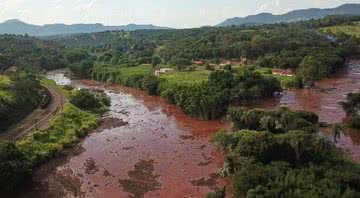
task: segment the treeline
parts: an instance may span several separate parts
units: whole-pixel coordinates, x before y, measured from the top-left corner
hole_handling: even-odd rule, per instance
[[[4,75],[0,76],[0,132],[4,131],[10,126],[25,117],[29,113],[33,110],[38,107],[44,95],[46,94],[40,85],[40,83],[34,75],[21,72],[19,73],[12,73],[7,76]]]
[[[25,35],[24,36],[18,35],[0,35],[0,72],[4,71],[10,67],[15,66],[19,69],[24,70],[47,70],[65,67],[67,66],[66,62],[64,58],[63,53],[64,47],[51,41],[45,41],[32,37]]]
[[[350,119],[350,126],[354,128],[360,129],[360,93],[349,93],[347,96],[347,97],[346,101],[340,102],[345,112],[346,112]]]
[[[225,164],[222,170],[222,174],[233,178],[233,193],[234,197],[346,197],[360,197],[360,166],[345,157],[341,150],[336,147],[333,143],[318,134],[319,127],[318,118],[316,114],[300,111],[291,111],[286,108],[282,108],[272,111],[266,111],[258,109],[248,110],[242,108],[231,110],[230,116],[234,124],[233,132],[229,133],[222,131],[216,134],[212,139],[215,145],[221,150],[226,152]],[[224,196],[222,194],[217,197]]]
[[[16,142],[0,141],[0,193],[11,191],[23,183],[26,179],[31,178],[32,168],[56,156],[66,148],[70,147],[76,143],[98,125],[100,118],[99,114],[104,113],[110,104],[110,100],[105,93],[100,91],[80,90],[74,90],[70,87],[66,87],[69,92],[70,100],[59,115],[49,123],[49,127],[42,130],[36,130],[21,140]],[[62,91],[67,92],[64,88]]]
[[[224,115],[230,103],[235,104],[242,104],[253,101],[272,96],[276,92],[281,91],[280,81],[270,76],[264,76],[257,72],[249,70],[245,70],[241,72],[217,71],[210,73],[208,80],[202,83],[186,83],[181,81],[171,82],[165,79],[152,75],[152,71],[151,66],[143,66],[131,68],[125,68],[119,67],[115,68],[109,65],[96,66],[92,76],[97,80],[106,81],[142,89],[152,95],[159,95],[168,101],[182,108],[184,112],[198,119],[209,120],[218,118]]]
[[[223,28],[209,27],[192,29],[172,30],[139,30],[132,32],[106,32],[56,37],[51,38],[70,47],[70,53],[88,52],[82,60],[77,61],[73,69],[79,71],[82,75],[84,68],[90,70],[92,64],[109,64],[130,67],[145,64],[176,66],[181,69],[191,66],[194,61],[201,60],[206,63],[219,63],[224,60],[241,59],[250,64],[262,67],[293,69],[298,70],[298,81],[305,86],[311,86],[314,81],[328,76],[333,73],[344,64],[347,57],[354,53],[353,46],[360,43],[360,41],[349,39],[339,44],[334,40],[323,34],[318,32],[318,28],[342,24],[347,24],[360,20],[359,17],[345,16],[330,16],[323,19],[301,22],[254,26],[227,27]]]

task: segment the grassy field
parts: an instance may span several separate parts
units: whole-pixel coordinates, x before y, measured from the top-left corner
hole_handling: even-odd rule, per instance
[[[320,30],[322,31],[326,33],[326,32],[330,32],[334,34],[343,33],[347,35],[351,35],[356,37],[359,38],[360,38],[360,22],[357,22],[353,25],[351,25],[335,26],[323,28]]]
[[[160,76],[160,79],[166,80],[167,83],[178,84],[200,84],[207,81],[209,76],[210,72],[206,70],[198,70],[200,71],[186,72],[177,72],[173,74],[165,74]]]
[[[11,84],[11,80],[6,76],[2,75],[0,75],[0,101],[2,101],[6,103],[11,103],[12,100],[13,102],[14,97],[14,93],[12,92],[10,88]]]
[[[290,76],[282,75],[272,74],[272,72],[270,68],[258,68],[255,70],[263,75],[268,76],[272,76],[276,78],[280,81],[282,87],[287,88],[285,87],[290,87],[294,86],[296,76]]]

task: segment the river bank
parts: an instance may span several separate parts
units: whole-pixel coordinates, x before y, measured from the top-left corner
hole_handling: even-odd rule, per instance
[[[111,99],[112,103],[110,111],[105,117],[101,126],[85,139],[73,150],[68,151],[65,155],[38,168],[34,175],[34,182],[30,184],[15,197],[37,197],[46,195],[48,197],[172,197],[202,197],[208,192],[218,187],[231,186],[230,181],[219,178],[214,174],[223,164],[222,155],[218,153],[209,141],[209,137],[221,129],[230,127],[228,123],[220,121],[198,121],[185,114],[177,107],[168,103],[157,96],[149,96],[144,92],[136,89],[89,80],[72,81],[64,75],[63,71],[49,72],[49,78],[62,85],[71,84],[77,88],[103,89]],[[360,85],[360,61],[351,61],[348,67],[333,77],[316,83],[315,87],[311,89],[292,89],[285,91],[281,96],[259,103],[256,107],[269,109],[284,105],[292,109],[301,109],[317,113],[323,122],[334,123],[346,120],[346,116],[338,102],[344,100],[349,92],[359,91]],[[338,146],[346,149],[354,160],[360,160],[360,132],[347,130],[338,141]]]
[[[272,109],[281,106],[286,106],[294,110],[301,110],[310,111],[318,114],[321,122],[326,122],[331,124],[336,123],[346,122],[347,120],[346,114],[339,103],[341,101],[345,101],[348,93],[360,91],[360,60],[350,60],[348,66],[342,69],[334,76],[317,82],[313,88],[309,89],[298,89],[294,88],[287,90],[278,97],[276,98],[272,98],[255,105],[255,107],[268,109]],[[355,161],[360,161],[360,131],[356,130],[346,129],[345,133],[339,138],[337,145],[346,150]]]
[[[135,89],[127,88],[117,85],[112,85],[90,80],[73,81],[72,85],[78,88],[84,87],[94,89],[103,89],[112,100],[110,112],[106,115],[102,125],[93,133],[84,139],[76,149],[60,159],[40,167],[34,174],[34,182],[14,197],[36,197],[40,195],[50,197],[168,197],[201,197],[218,187],[228,185],[228,181],[218,178],[214,173],[223,165],[222,157],[209,142],[209,136],[228,125],[219,121],[198,121],[183,113],[178,107],[169,104],[158,96],[149,96],[144,92]],[[54,80],[60,84],[68,84],[69,81],[62,72],[49,73],[49,78]]]

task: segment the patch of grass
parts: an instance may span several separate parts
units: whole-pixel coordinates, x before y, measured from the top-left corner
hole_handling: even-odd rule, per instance
[[[183,85],[187,84],[189,85],[200,84],[204,82],[208,81],[208,77],[210,73],[209,71],[205,70],[198,70],[200,71],[184,72],[177,72],[173,74],[165,74],[160,76],[160,79],[162,79],[171,84],[178,84]]]
[[[269,68],[257,68],[256,71],[264,75],[265,76],[270,76],[274,77],[280,81],[282,87],[286,88],[289,87],[293,87],[295,83],[296,79],[295,75],[293,76],[280,75],[276,74],[272,74],[272,70]]]
[[[42,162],[53,157],[65,148],[70,146],[79,141],[79,138],[83,137],[88,134],[90,130],[96,127],[99,121],[99,116],[83,111],[68,103],[65,107],[63,111],[51,122],[50,127],[44,130],[37,130],[18,142],[17,141],[17,146],[25,155],[31,162],[34,165]]]
[[[345,33],[343,34],[354,36],[358,38],[360,38],[360,21],[355,23],[353,24],[355,25],[346,25],[336,26],[328,27],[320,29],[321,31],[327,33],[325,32],[330,32],[334,34]]]
[[[11,83],[12,83],[10,79],[6,76],[2,75],[0,75],[0,101],[2,101],[9,104],[13,102],[15,98],[15,95],[11,89]]]

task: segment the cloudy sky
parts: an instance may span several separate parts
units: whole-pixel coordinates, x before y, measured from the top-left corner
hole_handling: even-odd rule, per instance
[[[228,18],[238,16],[244,16],[261,12],[267,12],[279,14],[296,9],[308,8],[312,7],[327,8],[334,7],[346,3],[360,3],[360,0],[0,0],[0,21],[4,21],[10,19],[19,19],[29,23],[38,24],[61,23],[71,24],[76,23],[102,23],[108,25],[119,25],[132,23],[143,24],[153,24],[180,28],[189,27],[197,27],[205,25],[212,25],[217,24]]]

